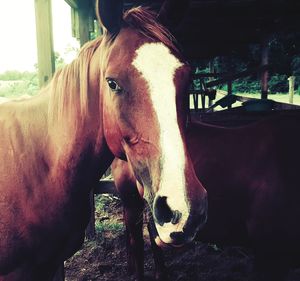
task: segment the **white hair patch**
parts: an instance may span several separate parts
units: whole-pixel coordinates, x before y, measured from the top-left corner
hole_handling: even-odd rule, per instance
[[[160,128],[160,144],[162,153],[162,157],[161,161],[162,165],[161,178],[158,195],[167,197],[167,203],[172,210],[178,210],[182,213],[181,222],[174,227],[173,231],[181,231],[188,217],[189,209],[186,200],[185,188],[186,184],[185,175],[185,159],[183,142],[178,123],[176,107],[176,90],[174,82],[175,72],[183,65],[170,51],[163,43],[146,43],[136,50],[136,56],[133,61],[132,64],[139,72],[146,81],[148,85],[153,107],[157,116]],[[167,232],[172,231],[171,227],[166,227]],[[165,227],[161,227],[159,232],[164,232]],[[161,233],[160,234],[161,237],[166,236]]]

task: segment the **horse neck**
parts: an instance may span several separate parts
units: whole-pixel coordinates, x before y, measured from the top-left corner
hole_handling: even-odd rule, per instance
[[[48,122],[49,126],[49,135],[51,139],[52,161],[58,169],[70,173],[79,174],[83,175],[87,179],[96,178],[103,174],[110,164],[113,159],[113,157],[107,146],[104,136],[102,119],[102,97],[99,91],[99,77],[100,73],[99,66],[97,62],[98,54],[100,50],[96,50],[92,55],[86,66],[87,70],[82,70],[73,78],[80,83],[86,83],[86,85],[79,84],[75,87],[77,92],[72,91],[63,93],[69,95],[70,100],[61,99],[66,103],[62,114],[58,112],[60,118],[53,118],[50,113]],[[50,97],[49,109],[53,108],[52,102]],[[86,104],[82,106],[82,99],[86,99]],[[70,83],[70,79],[65,79],[64,83]],[[52,95],[50,86],[49,95]],[[84,95],[88,95],[88,99]]]

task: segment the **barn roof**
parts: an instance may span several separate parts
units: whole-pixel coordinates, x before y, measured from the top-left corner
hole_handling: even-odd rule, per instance
[[[300,31],[300,0],[191,0],[189,8],[182,23],[176,28],[173,31],[189,58],[207,58],[219,55],[235,49],[239,50],[251,43],[258,43],[267,35],[271,33],[284,33],[292,31]],[[158,10],[165,0],[124,0],[124,8],[127,9],[133,6],[142,5],[150,6]],[[94,4],[94,0],[64,0],[72,6],[82,7],[88,5],[93,9]]]
[[[282,33],[300,31],[300,1],[296,0],[193,0],[182,23],[174,30],[175,35],[184,48],[187,54],[191,58],[205,58],[223,54],[234,49],[239,50],[251,43],[259,43],[266,36],[273,33]],[[128,1],[132,4],[136,4],[154,2],[159,6],[162,1]]]

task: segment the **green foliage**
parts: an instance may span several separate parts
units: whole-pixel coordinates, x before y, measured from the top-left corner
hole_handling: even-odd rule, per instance
[[[116,205],[116,200],[120,200],[108,195],[98,195],[94,197],[96,198],[95,199],[96,221],[95,222],[96,233],[99,235],[103,235],[108,232],[109,232],[113,235],[115,235],[124,230],[124,226],[122,222],[121,222],[112,215],[110,211],[115,209],[114,208],[115,203]]]
[[[66,64],[64,60],[61,55],[57,52],[55,52],[55,68],[56,70],[60,69],[66,65]]]
[[[100,195],[96,195],[95,198],[95,207],[96,211],[102,212],[106,212],[108,207],[111,202],[112,204],[112,198],[110,196]]]
[[[292,64],[293,73],[294,75],[298,75],[299,77],[300,73],[300,55],[298,56],[294,56],[291,64]]]
[[[298,89],[298,93],[300,94],[300,55],[296,56],[294,56],[292,62],[293,76],[294,74],[296,78],[295,83],[295,89]]]
[[[259,81],[252,78],[247,78],[249,79],[242,79],[236,80],[233,84],[233,92],[237,92],[242,93],[246,92],[249,93],[255,93],[259,92],[261,88],[260,83]]]
[[[269,62],[271,69],[269,72],[269,80],[268,84],[270,93],[288,93],[289,84],[287,78],[291,75],[296,76],[295,87],[296,92],[300,93],[300,32],[290,33],[274,36],[270,39],[269,48]],[[255,44],[239,52],[233,52],[227,56],[214,58],[214,68],[217,73],[236,73],[259,66],[261,61],[261,48],[259,44]],[[240,92],[255,93],[260,92],[261,88],[259,75],[256,74],[249,77],[233,81],[233,92]],[[208,62],[206,61],[204,65],[199,63],[198,65],[202,69],[197,69],[197,72],[210,72],[207,68]],[[226,90],[227,86],[222,84],[219,88]],[[198,81],[193,81],[196,89],[199,83]]]
[[[124,226],[123,223],[118,222],[114,221],[113,222],[104,220],[106,221],[96,221],[95,224],[96,233],[99,234],[103,233],[108,231],[113,233],[111,234],[116,234],[124,230]]]
[[[35,95],[38,91],[39,90],[37,73],[35,72],[29,72],[11,71],[7,71],[1,74],[0,75],[0,96],[3,97],[10,97],[15,98],[24,95]]]
[[[36,66],[36,71],[33,72],[25,71],[10,70],[0,74],[0,97],[16,98],[24,95],[28,95],[32,96],[38,93],[39,89],[39,86],[37,70],[37,64]],[[61,68],[65,66],[66,64],[64,60],[60,54],[56,52],[55,55],[55,60],[56,70]]]
[[[269,89],[270,93],[288,93],[289,89],[289,85],[288,80],[287,80],[289,76],[284,74],[276,74],[272,75],[269,81]]]
[[[31,72],[25,71],[23,72],[15,70],[11,70],[0,74],[0,80],[5,81],[9,81],[22,80],[24,81],[31,80],[36,76],[36,72]]]
[[[236,80],[233,84],[233,92],[246,93],[256,93],[261,91],[261,89],[260,80],[252,77],[249,78]],[[269,87],[269,91],[271,94],[280,93],[288,93],[289,90],[288,75],[284,74],[278,74],[276,73],[272,75],[271,76],[268,83]]]

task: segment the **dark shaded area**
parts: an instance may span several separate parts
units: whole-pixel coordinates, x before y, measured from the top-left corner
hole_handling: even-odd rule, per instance
[[[173,32],[180,43],[189,59],[194,59],[209,58],[230,53],[234,51],[242,52],[247,45],[253,43],[260,43],[264,37],[274,33],[286,35],[287,33],[292,32],[299,31],[300,27],[300,2],[295,0],[276,0],[272,1],[268,0],[195,0],[190,2],[190,6],[183,21],[179,26],[173,28]],[[125,9],[138,5],[146,5],[158,10],[163,1],[140,1],[125,1]]]
[[[207,58],[229,54],[236,52],[242,53],[249,44],[260,43],[267,36],[274,34],[281,35],[285,37],[289,34],[300,30],[300,2],[297,0],[191,0],[182,22],[178,25],[171,28],[175,36],[183,48],[187,57],[191,60]],[[165,0],[124,0],[124,10],[141,5],[150,7],[158,11]],[[176,17],[180,13],[179,9],[181,0],[173,0],[172,8],[177,10],[169,12],[172,18],[169,22],[177,22]],[[92,11],[94,7],[95,0],[77,0],[76,2],[79,8],[88,8]]]
[[[220,248],[213,244],[207,244],[199,242],[195,242],[183,248],[175,249],[166,249],[164,253],[170,281],[251,281],[252,272],[252,267],[253,257],[251,251],[240,247],[224,247]],[[66,273],[66,281],[133,281],[134,277],[128,277],[127,270],[125,240],[125,235],[123,231],[101,228],[97,235],[98,237],[96,241],[86,242],[82,250],[77,253],[69,260],[65,263]],[[122,222],[122,208],[118,200],[116,199],[105,205],[106,212],[105,215],[99,210],[96,212],[97,222]],[[144,230],[145,242],[145,265],[146,281],[154,281],[154,268],[152,254],[147,230]],[[287,281],[300,281],[300,269],[291,271]]]

